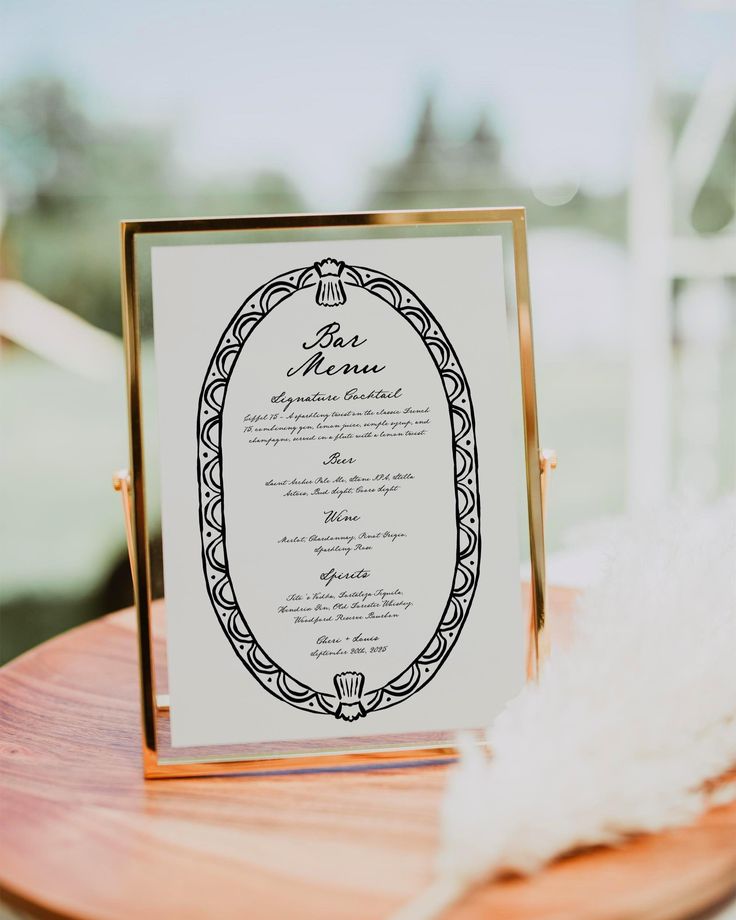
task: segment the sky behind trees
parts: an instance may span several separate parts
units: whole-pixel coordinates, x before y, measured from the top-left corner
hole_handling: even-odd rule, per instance
[[[523,184],[574,183],[595,192],[613,192],[627,183],[634,130],[637,4],[632,0],[514,0],[398,0],[329,0],[253,2],[230,0],[159,2],[133,0],[123,6],[91,0],[0,0],[3,26],[0,42],[0,86],[30,74],[54,75],[66,80],[103,119],[169,126],[173,133],[176,162],[183,176],[211,177],[270,169],[287,171],[317,207],[354,207],[373,164],[401,155],[409,141],[419,106],[428,89],[437,92],[439,119],[460,138],[477,111],[485,108],[502,134],[508,165]],[[717,2],[672,3],[664,39],[666,79],[675,90],[693,89],[712,60],[736,45],[736,6]]]

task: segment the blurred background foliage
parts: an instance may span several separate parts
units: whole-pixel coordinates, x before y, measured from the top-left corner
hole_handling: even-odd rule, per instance
[[[417,78],[415,103],[401,142],[364,169],[364,180],[342,204],[344,209],[524,205],[528,210],[537,346],[539,401],[544,442],[557,448],[562,459],[554,486],[547,545],[562,558],[574,528],[626,511],[630,392],[629,276],[630,188],[626,182],[591,189],[563,176],[540,184],[511,161],[507,134],[494,116],[493,94],[474,111],[464,105],[450,112]],[[4,224],[0,246],[0,278],[14,280],[113,337],[120,337],[118,223],[121,218],[291,212],[327,209],[301,190],[299,181],[267,162],[262,168],[181,176],[174,129],[164,120],[138,120],[91,108],[72,80],[39,69],[0,84],[0,186]],[[75,372],[0,326],[2,462],[0,485],[2,610],[0,658],[4,661],[63,629],[132,602],[120,509],[110,487],[110,474],[128,455],[120,345],[106,370]],[[682,396],[695,425],[674,423],[669,448],[675,458],[693,441],[705,446],[716,472],[704,474],[699,497],[708,499],[733,489],[736,482],[736,377],[733,260],[697,315],[716,315],[715,332],[687,337],[692,325],[678,323],[678,294],[688,287],[683,277],[672,280],[671,393]],[[724,232],[732,242],[736,177],[736,115],[732,119],[686,221],[705,239]],[[693,109],[696,89],[669,88],[665,96],[666,121],[675,143]],[[679,475],[673,468],[670,493],[694,472],[690,466]],[[715,415],[703,441],[696,420]],[[237,85],[222,89],[236,99]],[[515,91],[535,92],[531,84]]]
[[[28,78],[9,88],[0,100],[0,177],[10,213],[4,241],[6,273],[20,278],[52,301],[67,306],[87,321],[120,335],[118,225],[122,216],[155,217],[227,213],[242,209],[244,213],[303,210],[305,202],[286,176],[265,171],[240,182],[199,183],[186,193],[173,181],[172,137],[165,129],[96,121],[84,108],[69,86],[58,78]]]

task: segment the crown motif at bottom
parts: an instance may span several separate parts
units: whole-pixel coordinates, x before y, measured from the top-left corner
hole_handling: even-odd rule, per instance
[[[361,701],[365,678],[361,672],[347,671],[335,675],[333,679],[338,699],[338,707],[335,713],[336,718],[340,718],[350,721],[354,721],[367,713]]]

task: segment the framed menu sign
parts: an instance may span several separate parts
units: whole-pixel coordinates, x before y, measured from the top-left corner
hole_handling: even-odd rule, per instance
[[[140,629],[145,771],[150,776],[337,766],[368,759],[410,762],[451,756],[454,735],[486,726],[524,681],[526,627],[521,602],[517,493],[525,461],[535,624],[543,616],[544,586],[537,435],[523,208],[128,222],[123,223],[123,285],[130,400],[134,575]],[[166,676],[152,639],[152,586],[161,582],[166,606]],[[162,564],[156,573],[149,537],[161,525]],[[523,451],[515,448],[514,426],[523,432]],[[157,682],[168,681],[168,709]]]

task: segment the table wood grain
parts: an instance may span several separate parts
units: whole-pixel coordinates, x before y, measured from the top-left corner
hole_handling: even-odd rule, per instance
[[[6,902],[36,916],[93,920],[200,920],[283,920],[376,920],[387,917],[429,882],[438,835],[437,808],[446,779],[447,767],[260,777],[144,781],[141,774],[133,613],[127,610],[78,628],[38,647],[0,670],[0,893]],[[562,860],[535,878],[485,885],[448,913],[448,920],[490,917],[499,920],[679,920],[726,897],[736,884],[736,806],[715,810],[689,829],[638,840],[616,850],[595,850]],[[559,590],[552,593],[553,628],[563,633],[573,595]]]

